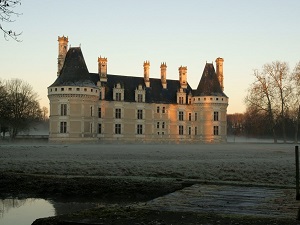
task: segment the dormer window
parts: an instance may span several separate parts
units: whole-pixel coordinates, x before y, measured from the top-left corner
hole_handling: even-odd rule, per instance
[[[145,102],[145,91],[142,86],[143,85],[138,85],[137,89],[135,91],[135,101],[138,102]]]
[[[114,88],[113,91],[113,100],[118,101],[123,101],[124,99],[124,87],[123,89],[120,83],[117,83]]]

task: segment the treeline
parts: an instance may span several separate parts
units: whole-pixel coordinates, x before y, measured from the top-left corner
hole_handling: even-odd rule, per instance
[[[246,113],[227,114],[227,134],[230,136],[239,136],[251,138],[273,138],[273,130],[268,122],[267,117],[263,113],[245,112]],[[297,132],[295,132],[295,127],[296,125],[294,121],[289,118],[285,118],[286,122],[286,141],[292,141],[297,143],[300,139],[300,134]],[[280,125],[280,120],[276,124],[275,131],[277,135],[277,140],[284,140],[284,137],[282,133],[282,129]]]
[[[264,64],[261,70],[254,70],[253,74],[254,78],[254,82],[250,85],[245,99],[246,111],[244,114],[240,114],[228,115],[228,134],[242,134],[246,136],[259,137],[273,137],[275,144],[280,137],[285,143],[288,139],[292,139],[296,142],[298,142],[300,113],[300,62],[291,70],[286,62],[275,61],[275,62]]]
[[[25,131],[33,127],[35,123],[40,121],[44,119],[46,115],[45,108],[41,109],[38,101],[38,97],[37,93],[33,91],[32,87],[27,83],[19,79],[13,79],[5,81],[0,81],[0,128],[2,136],[4,137],[6,132],[8,132],[10,138],[15,138],[18,133],[22,131]]]

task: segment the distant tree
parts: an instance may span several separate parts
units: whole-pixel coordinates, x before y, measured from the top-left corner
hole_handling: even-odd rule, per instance
[[[13,18],[15,16],[20,16],[21,14],[14,11],[14,10],[17,5],[21,5],[21,0],[0,0],[0,22],[1,20],[0,26],[0,30],[2,30],[5,39],[8,40],[8,36],[9,37],[19,42],[22,40],[18,39],[22,32],[16,32],[10,29],[8,29],[4,28],[3,23],[11,23],[15,21]]]
[[[290,99],[290,106],[289,115],[293,122],[294,126],[294,142],[297,143],[298,143],[298,136],[300,120],[300,62],[298,62],[295,67],[291,77],[292,89],[293,90],[292,95]]]
[[[274,89],[269,77],[264,73],[257,70],[254,70],[254,74],[255,80],[250,86],[248,90],[248,93],[245,99],[245,103],[246,103],[248,109],[251,109],[252,112],[261,113],[265,114],[268,121],[269,127],[272,132],[274,141],[276,144],[277,140],[277,137],[275,128],[276,124],[276,116],[275,116],[277,113],[275,103],[273,96],[275,96]]]
[[[48,116],[48,108],[44,106],[43,108],[42,106],[42,111],[43,121],[46,121],[48,118],[47,114]]]
[[[42,119],[42,111],[40,108],[38,100],[37,101],[38,95],[33,90],[31,86],[27,83],[19,79],[13,79],[6,82],[5,87],[8,94],[8,103],[10,111],[9,113],[9,117],[7,121],[9,129],[10,137],[15,138],[17,134],[21,131],[28,130],[33,123],[38,121]]]
[[[10,110],[10,106],[8,102],[8,94],[5,88],[4,83],[4,82],[0,80],[0,133],[3,133],[3,138],[5,135],[5,134],[8,130],[8,126],[7,122],[9,117]]]

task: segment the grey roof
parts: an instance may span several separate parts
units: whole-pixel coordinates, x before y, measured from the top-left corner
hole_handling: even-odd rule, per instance
[[[59,75],[55,81],[50,87],[57,86],[85,86],[96,87],[95,83],[91,80],[89,71],[88,71],[82,52],[80,47],[73,47],[68,50],[68,51],[66,55],[65,61],[61,71]]]
[[[113,89],[118,82],[124,89],[124,101],[131,102],[135,102],[135,90],[140,84],[146,91],[146,102],[151,103],[177,103],[177,93],[180,88],[180,84],[178,80],[167,80],[167,88],[163,89],[160,78],[150,78],[150,87],[146,89],[144,79],[145,78],[141,77],[107,74],[107,82],[101,83],[106,86],[105,100],[112,101],[113,99]],[[79,86],[96,87],[99,80],[99,76],[98,73],[89,73],[80,47],[72,48],[68,50],[63,67],[59,75],[55,81],[50,87],[59,86]],[[200,82],[196,90],[192,90],[189,83],[184,91],[188,94],[192,93],[193,96],[226,96],[223,92],[214,69],[213,64],[206,63]]]
[[[214,67],[212,63],[206,63],[201,79],[198,85],[197,89],[192,91],[193,96],[222,96],[227,97],[222,90],[221,86],[217,77]]]

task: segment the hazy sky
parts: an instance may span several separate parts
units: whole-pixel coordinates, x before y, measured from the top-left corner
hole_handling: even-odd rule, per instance
[[[300,59],[300,0],[254,0],[250,1],[242,0],[188,0],[184,1],[174,0],[80,0],[45,0],[41,1],[25,0],[15,10],[24,14],[11,24],[2,25],[23,32],[22,37],[23,42],[17,43],[12,40],[6,41],[0,37],[1,79],[20,78],[31,84],[40,97],[41,106],[49,107],[49,102],[47,96],[47,88],[56,80],[58,46],[57,37],[64,35],[69,37],[69,44],[74,47],[80,45],[90,72],[97,72],[97,57],[101,55],[108,58],[108,73],[135,76],[143,76],[143,61],[149,60],[151,64],[150,71],[150,76],[154,78],[160,78],[160,62],[167,62],[167,79],[178,79],[178,67],[182,65],[188,67],[188,82],[193,89],[197,88],[206,62],[212,62],[218,57],[224,57],[224,91],[229,98],[228,113],[245,112],[244,99],[247,89],[253,80],[253,69],[260,69],[263,64],[277,60],[289,62],[291,70]]]

